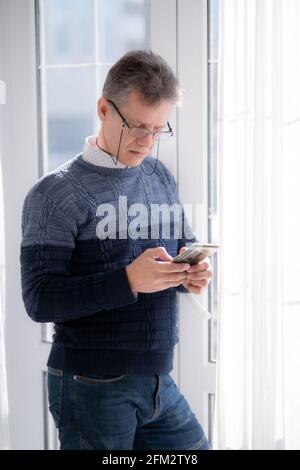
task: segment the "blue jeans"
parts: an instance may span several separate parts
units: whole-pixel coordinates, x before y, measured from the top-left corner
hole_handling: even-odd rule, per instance
[[[96,378],[79,376],[69,372],[53,369],[48,367],[48,390],[49,408],[58,429],[61,450],[70,449],[98,449],[118,450],[131,449],[142,450],[158,449],[162,450],[177,449],[209,450],[210,447],[202,428],[185,399],[178,389],[170,375],[132,376],[127,375]]]

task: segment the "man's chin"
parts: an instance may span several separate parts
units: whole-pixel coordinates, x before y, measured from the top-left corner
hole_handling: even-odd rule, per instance
[[[149,154],[134,152],[128,152],[128,153],[124,159],[125,160],[127,161],[123,162],[127,165],[132,166],[139,166],[142,162],[148,155]]]

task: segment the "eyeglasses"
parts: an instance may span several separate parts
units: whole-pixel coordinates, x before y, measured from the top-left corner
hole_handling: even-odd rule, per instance
[[[150,134],[152,134],[154,140],[157,141],[163,141],[167,140],[171,137],[173,136],[173,131],[169,123],[170,122],[167,122],[168,130],[162,131],[150,131],[147,129],[139,127],[130,127],[125,118],[114,103],[114,102],[108,99],[107,101],[112,105],[128,129],[128,133],[132,136],[138,138],[142,138],[147,136]]]

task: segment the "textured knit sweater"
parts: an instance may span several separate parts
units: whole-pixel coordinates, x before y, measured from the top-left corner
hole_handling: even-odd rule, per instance
[[[173,350],[178,340],[177,317],[177,290],[173,288],[151,294],[133,293],[127,280],[126,267],[146,249],[163,246],[171,256],[175,256],[184,245],[195,240],[183,214],[183,230],[180,238],[175,230],[176,220],[171,220],[170,234],[165,238],[161,219],[143,216],[139,221],[140,237],[129,235],[129,226],[135,219],[127,208],[135,208],[134,204],[142,204],[151,211],[151,205],[179,204],[175,180],[160,161],[154,174],[147,176],[144,172],[151,173],[155,160],[148,156],[143,162],[143,171],[140,166],[129,168],[105,168],[86,162],[80,154],[57,169],[41,178],[28,193],[23,206],[21,258],[22,295],[27,313],[35,322],[53,322],[55,332],[47,366],[80,374],[100,375],[121,374],[143,375],[169,373],[173,366]],[[107,223],[107,233],[98,227],[107,215],[105,209],[109,203],[115,208],[116,231]],[[114,217],[107,217],[108,222],[114,222]]]

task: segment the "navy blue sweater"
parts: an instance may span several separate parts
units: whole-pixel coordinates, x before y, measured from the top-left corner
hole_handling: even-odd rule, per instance
[[[163,246],[172,257],[187,243],[195,240],[183,213],[170,218],[171,224],[170,235],[167,227],[162,225],[162,218],[141,217],[141,212],[131,213],[126,208],[139,209],[131,204],[143,204],[150,212],[154,204],[179,205],[175,179],[160,161],[153,176],[147,176],[137,167],[123,169],[99,167],[85,161],[80,154],[56,170],[41,178],[28,193],[23,206],[21,258],[22,295],[27,313],[35,322],[53,322],[55,331],[51,351],[47,365],[79,374],[101,375],[169,373],[173,366],[173,349],[178,340],[177,319],[178,314],[176,289],[169,289],[156,293],[135,295],[129,286],[125,267],[148,248]],[[144,172],[150,173],[155,161],[149,156],[143,163]],[[130,237],[128,231],[131,223],[135,229],[139,219],[140,236]],[[112,204],[115,211],[116,231],[113,227],[114,216],[108,216],[105,204]],[[179,217],[183,220],[183,234],[176,233]]]

